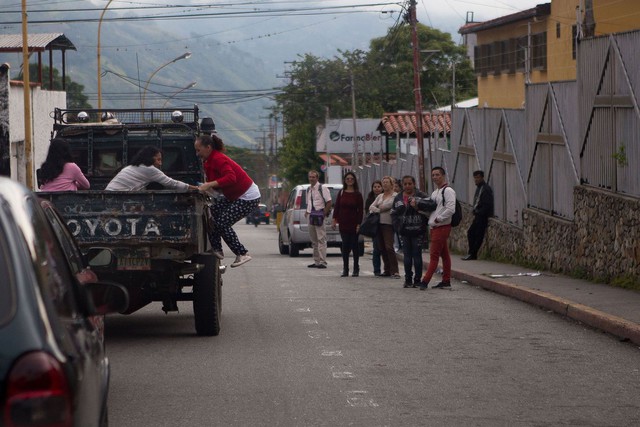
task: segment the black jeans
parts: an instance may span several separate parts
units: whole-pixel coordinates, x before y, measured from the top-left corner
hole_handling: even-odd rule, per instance
[[[477,257],[479,251],[484,239],[488,225],[489,220],[487,217],[475,215],[472,223],[467,232],[469,251],[470,256]]]
[[[343,261],[343,267],[344,271],[349,271],[349,262],[350,252],[353,252],[353,272],[359,272],[359,256],[358,233],[344,233],[340,233],[342,241],[341,250]]]

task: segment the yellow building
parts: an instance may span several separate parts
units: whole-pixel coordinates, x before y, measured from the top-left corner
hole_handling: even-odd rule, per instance
[[[640,0],[552,0],[551,3],[539,4],[534,8],[480,23],[468,23],[458,31],[469,40],[474,39],[475,43],[473,60],[478,81],[479,108],[522,108],[524,104],[526,83],[538,83],[552,81],[575,80],[577,41],[583,38],[640,29]]]

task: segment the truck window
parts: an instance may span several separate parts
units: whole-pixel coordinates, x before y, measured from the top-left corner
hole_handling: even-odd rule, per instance
[[[122,152],[119,150],[111,149],[103,150],[99,149],[94,151],[94,171],[97,176],[112,176],[116,174],[122,166]]]

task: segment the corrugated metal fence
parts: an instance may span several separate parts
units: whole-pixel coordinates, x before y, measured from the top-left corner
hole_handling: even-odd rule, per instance
[[[640,42],[640,31],[635,31],[582,41],[578,50],[577,81],[559,82],[528,85],[526,89],[526,108],[517,110],[497,109],[454,109],[452,119],[451,150],[443,148],[443,144],[434,144],[432,166],[443,165],[460,201],[471,204],[474,190],[472,176],[473,170],[482,169],[494,190],[496,218],[521,228],[523,208],[531,207],[572,221],[574,217],[573,189],[580,183],[640,198],[640,120],[638,93],[640,89],[640,57],[636,54]],[[387,175],[399,178],[405,175],[418,176],[418,159],[408,154],[394,164],[368,166],[357,170],[361,189],[366,196],[373,181]],[[427,157],[424,162],[426,169],[430,163]],[[426,157],[430,151],[425,147]]]

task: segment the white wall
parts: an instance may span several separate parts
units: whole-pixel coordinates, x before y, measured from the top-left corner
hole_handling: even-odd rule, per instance
[[[39,86],[31,86],[32,163],[33,189],[37,188],[36,171],[40,166],[46,157],[54,121],[51,116],[55,107],[66,109],[66,92],[42,90]],[[24,123],[24,92],[22,83],[11,83],[9,91],[9,123],[11,150],[11,178],[26,185],[26,157],[24,151],[25,128]]]

